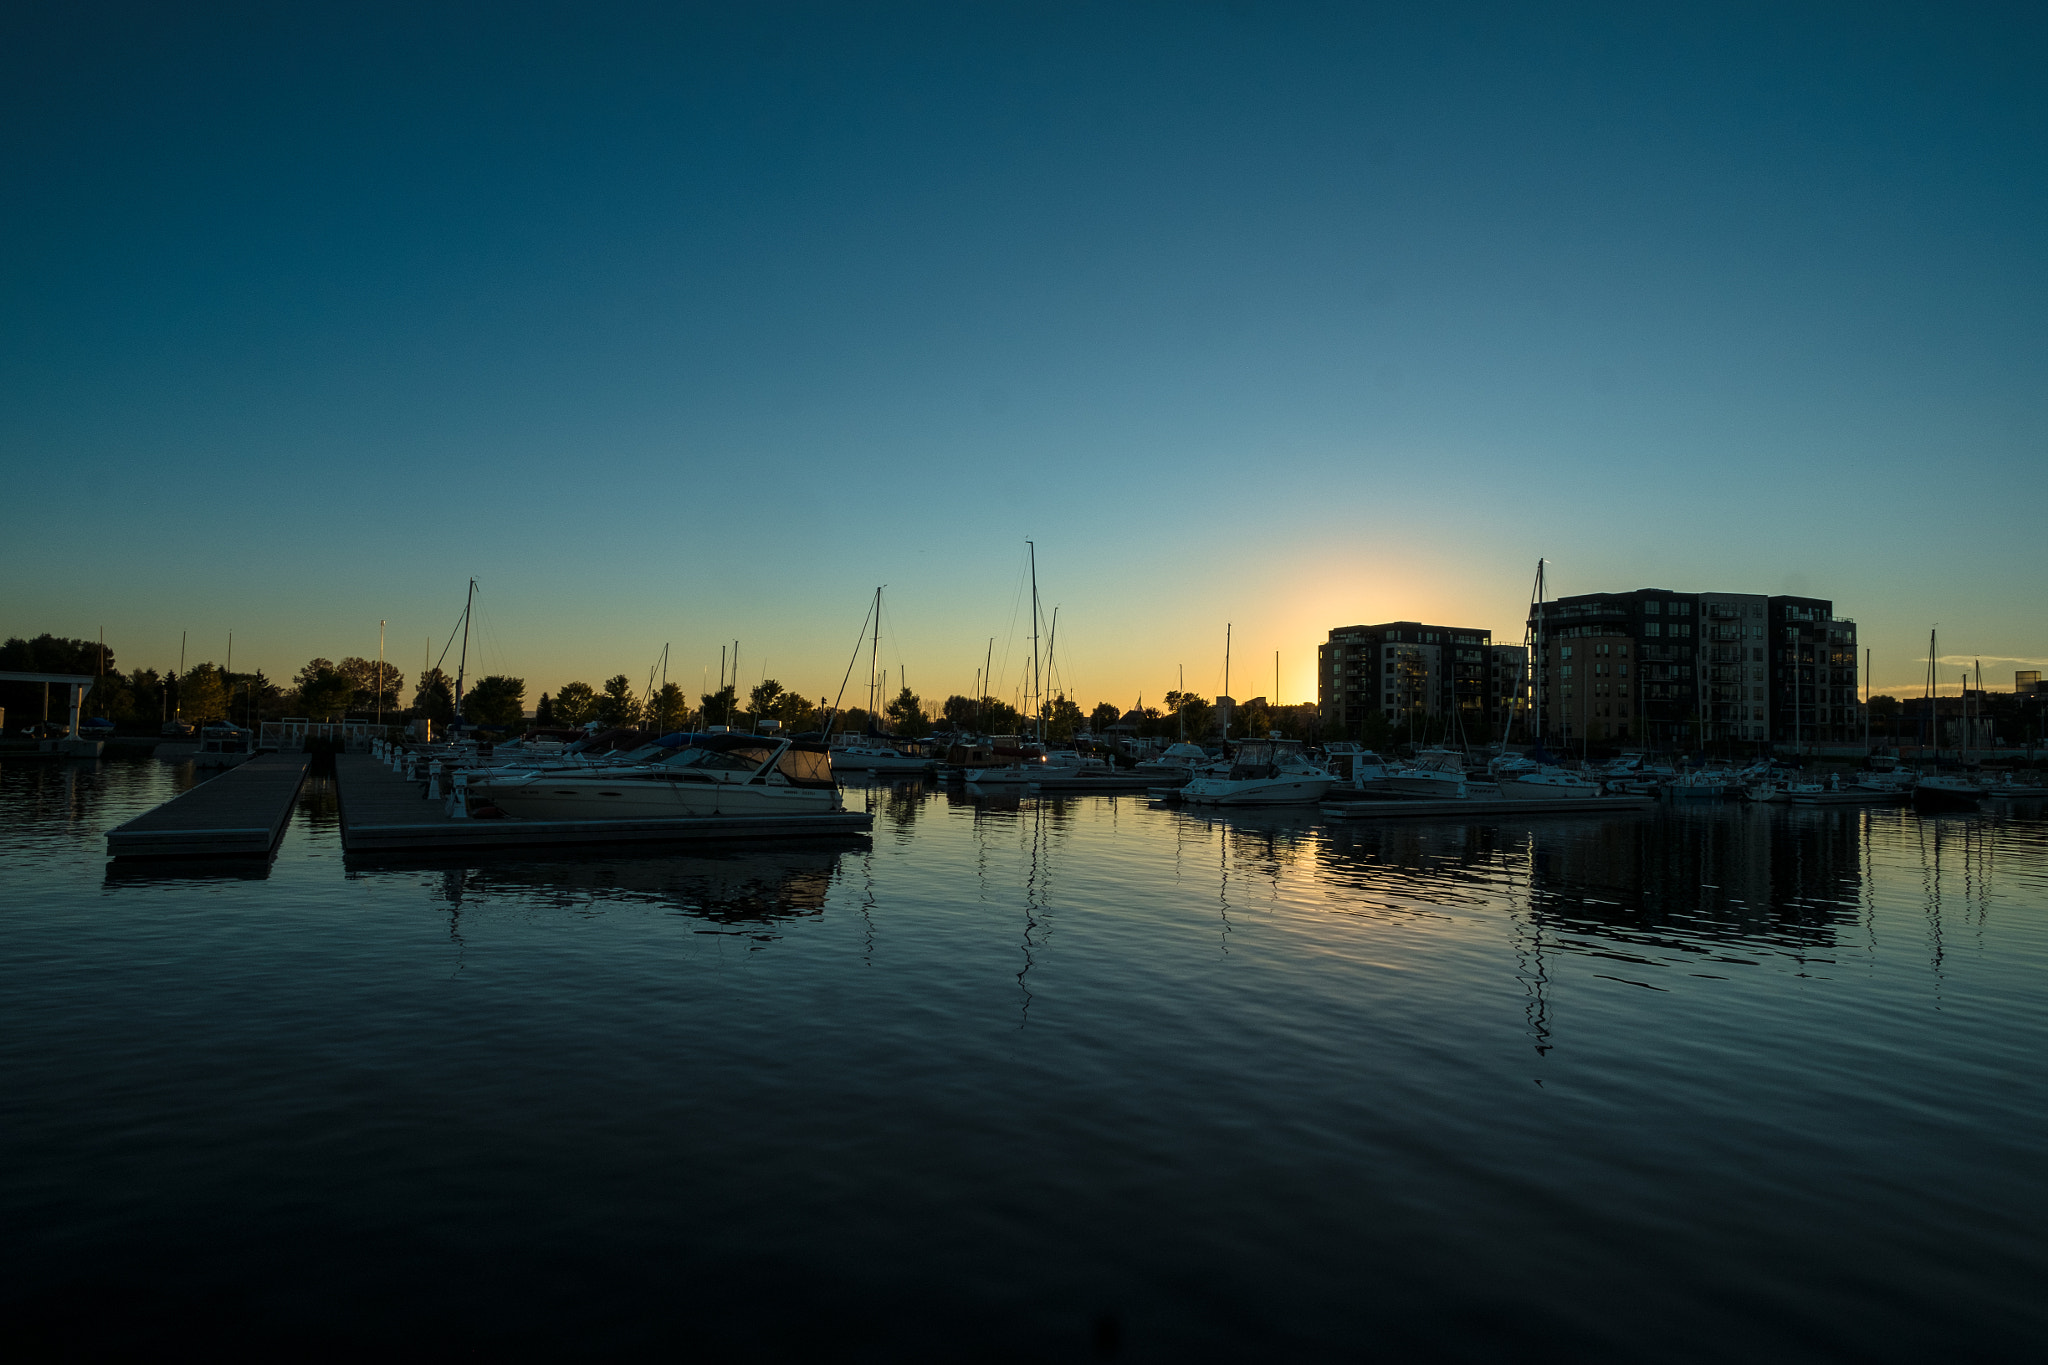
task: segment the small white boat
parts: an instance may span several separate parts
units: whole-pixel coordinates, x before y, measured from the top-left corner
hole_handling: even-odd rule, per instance
[[[1229,766],[1219,765],[1199,772],[1178,790],[1181,800],[1190,804],[1214,805],[1290,804],[1319,802],[1336,780],[1327,769],[1308,760],[1299,741],[1271,739],[1241,743]]]
[[[1696,770],[1685,773],[1676,780],[1665,785],[1663,789],[1666,796],[1673,799],[1722,800],[1727,794],[1731,779],[1727,774],[1706,770]]]
[[[254,757],[254,734],[249,730],[226,721],[218,721],[206,725],[201,731],[198,751],[190,757],[197,768],[232,768]]]
[[[1602,783],[1577,773],[1555,767],[1539,767],[1536,771],[1495,774],[1499,797],[1506,799],[1534,799],[1543,800],[1592,798],[1601,794]]]
[[[1214,760],[1198,745],[1182,741],[1169,746],[1157,756],[1136,764],[1132,770],[1133,775],[1148,778],[1160,785],[1186,780],[1198,769],[1209,766]]]
[[[932,771],[936,760],[917,752],[907,752],[896,747],[874,742],[835,747],[832,751],[835,770],[887,773],[920,773]]]
[[[1467,797],[1467,782],[1463,756],[1455,750],[1434,748],[1421,750],[1411,763],[1388,770],[1386,794],[1406,799],[1454,799]]]
[[[1047,765],[1043,763],[1029,764],[1014,764],[981,768],[970,768],[965,771],[965,782],[979,786],[996,786],[1025,785],[1040,780],[1047,771]]]

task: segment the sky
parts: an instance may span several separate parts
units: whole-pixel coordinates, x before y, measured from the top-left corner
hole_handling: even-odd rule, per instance
[[[468,671],[521,675],[528,693],[667,666],[693,692],[737,639],[741,678],[834,696],[876,586],[887,584],[880,664],[926,697],[968,692],[992,651],[999,695],[1012,695],[1028,662],[1027,538],[1047,615],[1057,606],[1060,680],[1086,705],[1222,691],[1227,627],[1235,694],[1314,698],[1315,648],[1333,626],[1403,618],[1482,628],[1519,642],[1538,556],[1555,594],[1640,588],[1821,595],[1859,623],[1877,689],[1916,694],[1936,623],[1950,687],[1972,657],[1996,686],[2048,658],[2041,590],[2048,491],[2048,19],[2038,7],[1257,4],[6,6],[0,29],[0,635],[105,635],[124,668],[213,660],[289,678],[308,658],[387,653],[410,678],[447,644],[471,576],[480,586]]]

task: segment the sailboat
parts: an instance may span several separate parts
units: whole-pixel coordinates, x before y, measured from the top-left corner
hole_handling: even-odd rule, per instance
[[[1917,811],[1965,811],[1978,809],[1982,793],[1978,787],[1961,774],[1944,774],[1939,771],[1940,753],[1940,734],[1938,710],[1938,671],[1937,632],[1931,629],[1926,692],[1930,725],[1935,746],[1934,773],[1924,772],[1913,788],[1913,802]]]
[[[873,607],[873,633],[870,647],[869,736],[832,748],[835,769],[843,771],[865,771],[894,774],[922,774],[934,769],[935,760],[919,752],[908,751],[876,733],[873,718],[880,713],[885,703],[877,671],[883,586],[877,587]]]
[[[1029,760],[1007,764],[967,768],[964,780],[978,786],[1016,786],[1038,781],[1045,773],[1044,710],[1040,672],[1039,630],[1042,617],[1035,568],[1035,542],[1026,540],[1029,554],[1032,608],[1032,674],[1029,700],[1033,702],[1030,713],[1036,717],[1036,762]]]

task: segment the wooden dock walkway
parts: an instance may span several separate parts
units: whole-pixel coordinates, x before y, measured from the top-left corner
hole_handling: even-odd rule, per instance
[[[726,842],[747,839],[811,837],[865,833],[874,817],[864,812],[779,816],[706,817],[671,819],[562,821],[455,818],[440,803],[423,797],[423,783],[398,776],[376,758],[360,755],[338,755],[334,762],[345,853],[450,849],[473,850],[626,843]]]
[[[1648,810],[1656,804],[1651,797],[1600,796],[1583,798],[1545,799],[1458,799],[1446,798],[1407,800],[1381,799],[1323,800],[1321,807],[1324,816],[1340,819],[1438,818],[1455,820],[1477,817],[1491,818],[1554,814],[1592,815]]]
[[[310,763],[304,754],[263,754],[192,788],[155,809],[107,832],[109,856],[121,858],[268,856],[280,841]]]

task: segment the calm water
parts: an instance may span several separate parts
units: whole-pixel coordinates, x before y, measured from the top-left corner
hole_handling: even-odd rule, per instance
[[[110,871],[101,834],[193,777],[150,761],[78,766],[0,763],[0,1304],[11,1337],[133,1345],[196,1332],[260,1351],[413,1347],[598,1355],[703,1345],[723,1354],[1030,1359],[1265,1357],[1989,1357],[2039,1345],[2048,1205],[2048,826],[2041,813],[1922,819],[1900,809],[1716,807],[1604,819],[1333,828],[1304,813],[1192,818],[1129,798],[973,803],[925,788],[852,790],[879,815],[872,840],[706,856],[360,863],[341,856],[331,788],[311,783],[276,861],[256,873]]]

